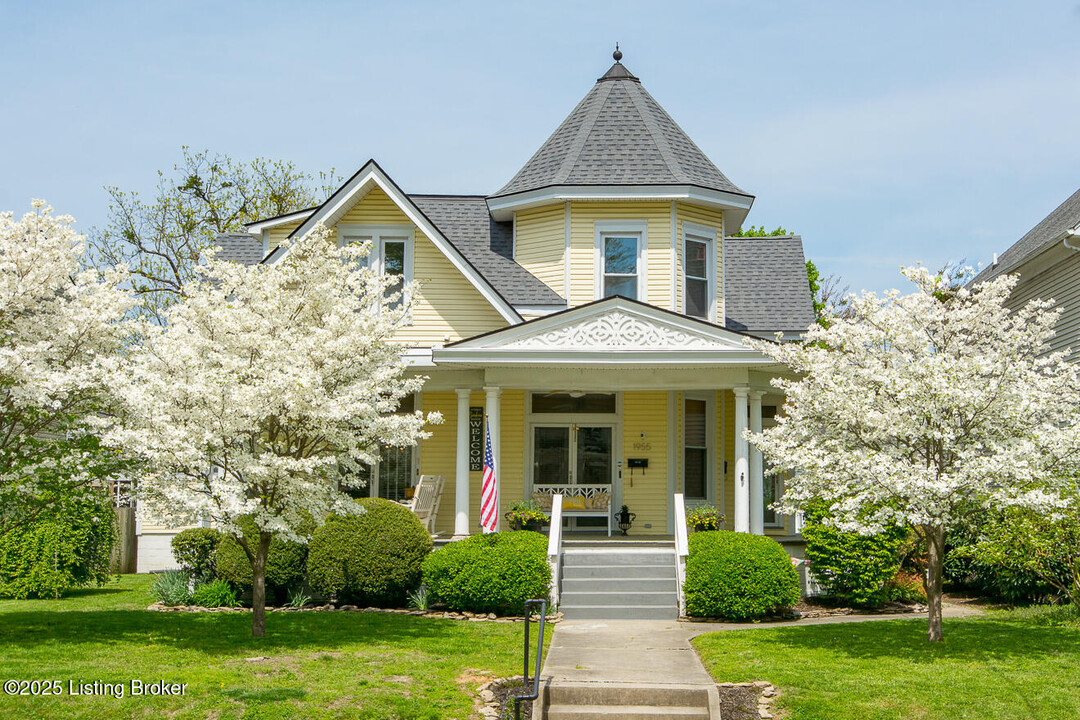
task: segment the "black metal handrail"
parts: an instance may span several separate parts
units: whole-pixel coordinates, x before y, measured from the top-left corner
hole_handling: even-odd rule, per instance
[[[540,606],[539,629],[535,657],[535,664],[533,688],[532,693],[528,695],[516,695],[514,699],[514,720],[520,720],[520,706],[522,701],[535,701],[539,696],[539,678],[543,653],[544,635],[548,603],[546,599],[530,599],[525,602],[523,682],[525,688],[529,687],[529,639],[532,611],[533,607]]]

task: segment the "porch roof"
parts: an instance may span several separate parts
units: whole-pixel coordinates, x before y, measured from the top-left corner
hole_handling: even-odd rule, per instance
[[[437,366],[470,367],[520,366],[525,365],[664,366],[737,365],[745,367],[775,365],[774,361],[749,345],[751,336],[637,301],[615,296],[432,349],[432,363]]]

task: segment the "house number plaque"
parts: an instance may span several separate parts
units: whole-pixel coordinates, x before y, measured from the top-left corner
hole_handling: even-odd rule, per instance
[[[484,407],[469,407],[469,471],[482,471],[484,459]]]

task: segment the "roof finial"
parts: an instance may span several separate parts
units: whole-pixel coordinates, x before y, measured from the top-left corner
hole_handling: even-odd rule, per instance
[[[616,48],[613,54],[613,57],[616,63],[620,62],[623,56],[622,52],[619,49],[619,45],[617,41]]]

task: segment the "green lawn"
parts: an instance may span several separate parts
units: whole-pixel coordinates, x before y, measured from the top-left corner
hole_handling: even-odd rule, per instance
[[[707,668],[718,681],[768,680],[782,689],[779,705],[791,720],[961,720],[1074,720],[1080,717],[1080,627],[1055,623],[1061,612],[1042,608],[1035,610],[999,611],[977,618],[945,620],[943,644],[926,643],[926,620],[898,620],[709,633],[693,640]]]
[[[521,673],[522,625],[457,621],[371,613],[268,613],[266,637],[257,640],[250,637],[250,614],[173,614],[147,611],[149,576],[124,576],[118,584],[83,591],[63,600],[0,601],[0,679],[60,681],[64,692],[58,697],[24,697],[0,695],[0,718],[101,718],[370,718],[447,719],[472,717],[472,695],[481,675],[503,676]],[[188,683],[183,697],[130,697],[131,680]],[[68,683],[123,683],[125,698],[74,696],[68,694]],[[270,658],[252,663],[253,656]]]

